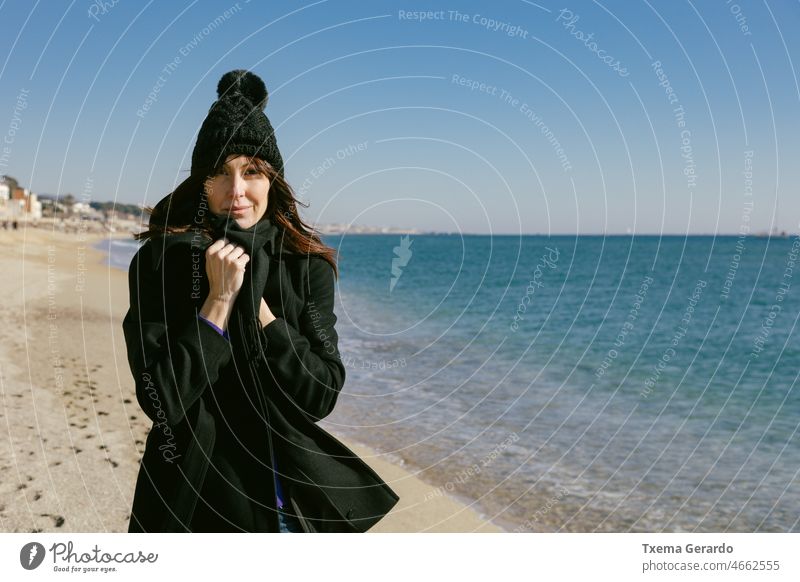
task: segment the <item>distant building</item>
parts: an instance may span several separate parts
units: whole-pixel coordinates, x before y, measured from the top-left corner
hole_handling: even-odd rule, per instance
[[[38,220],[42,218],[42,205],[38,198],[36,194],[30,193],[28,197],[26,198],[25,211],[27,213],[28,217],[34,220]]]
[[[104,213],[91,207],[89,203],[79,202],[74,202],[71,207],[71,213],[74,215],[78,215],[90,220],[104,220]]]
[[[7,182],[0,182],[0,218],[7,219],[26,219],[39,220],[42,216],[42,206],[36,194],[30,192],[27,188],[15,187]]]

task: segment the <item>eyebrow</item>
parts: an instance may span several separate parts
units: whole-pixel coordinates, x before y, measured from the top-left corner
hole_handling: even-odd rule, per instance
[[[245,162],[239,165],[235,166],[230,162],[224,162],[221,166],[227,168],[242,167],[247,167],[256,165],[253,162],[253,158],[249,158],[248,161]]]

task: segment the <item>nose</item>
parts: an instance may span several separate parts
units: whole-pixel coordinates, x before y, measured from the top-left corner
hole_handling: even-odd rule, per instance
[[[233,172],[230,181],[230,192],[231,197],[235,199],[244,195],[245,193],[245,181],[243,177],[237,172]]]

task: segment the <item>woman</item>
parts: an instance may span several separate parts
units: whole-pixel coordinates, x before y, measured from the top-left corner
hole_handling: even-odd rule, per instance
[[[334,323],[334,276],[338,275],[333,251],[297,216],[295,196],[283,176],[283,163],[271,125],[263,110],[269,96],[262,80],[251,72],[236,70],[224,75],[218,85],[218,96],[200,130],[193,153],[190,177],[151,210],[149,229],[136,237],[145,241],[130,265],[129,278],[131,305],[123,323],[129,362],[135,380],[137,401],[153,422],[137,478],[129,532],[237,532],[364,532],[394,507],[399,497],[366,463],[315,423],[331,413],[345,379]]]

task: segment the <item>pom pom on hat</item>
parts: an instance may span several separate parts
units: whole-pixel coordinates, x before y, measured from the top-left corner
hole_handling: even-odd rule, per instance
[[[268,101],[268,91],[262,79],[249,71],[240,69],[228,72],[218,81],[217,92],[219,98],[230,97],[235,94],[241,94],[247,98],[252,104],[262,110],[264,110]]]

